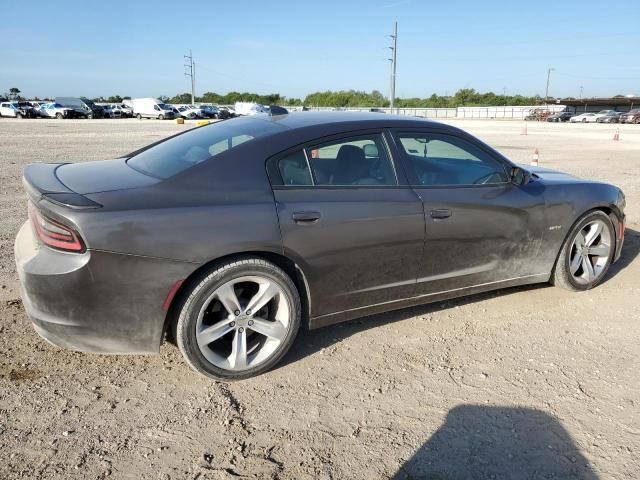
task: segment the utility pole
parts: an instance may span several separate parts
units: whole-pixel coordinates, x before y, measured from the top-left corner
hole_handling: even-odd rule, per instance
[[[583,94],[583,86],[580,86],[580,91],[579,98],[581,101]]]
[[[546,85],[545,96],[545,101],[547,105],[548,103],[548,95],[549,89],[550,77],[551,71],[552,71],[556,70],[552,67],[548,68]]]
[[[189,62],[184,64],[185,70],[185,77],[190,77],[191,81],[191,104],[193,105],[195,102],[195,63],[193,60],[191,49],[188,56],[186,55],[184,56],[185,62]]]
[[[397,20],[394,24],[393,34],[390,36],[392,40],[392,46],[388,47],[392,52],[391,57],[389,60],[391,62],[390,69],[390,107],[392,114],[394,109],[395,95],[396,66],[397,40]]]

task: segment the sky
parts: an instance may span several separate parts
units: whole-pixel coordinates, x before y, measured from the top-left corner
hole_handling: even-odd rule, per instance
[[[167,96],[190,91],[190,80],[184,76],[184,56],[191,48],[196,65],[196,94],[233,91],[280,94],[299,99],[315,91],[351,89],[389,93],[389,37],[395,20],[398,24],[396,96],[407,97],[454,94],[460,87],[509,94],[544,95],[548,68],[552,68],[549,95],[556,97],[584,96],[640,95],[640,0],[621,0],[610,3],[589,0],[487,1],[366,0],[284,1],[237,0],[141,1],[22,1],[0,0],[3,20],[0,24],[0,94],[16,86],[28,97],[83,96]]]

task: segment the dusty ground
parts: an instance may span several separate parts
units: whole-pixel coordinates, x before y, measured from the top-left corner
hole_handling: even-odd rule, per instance
[[[21,308],[12,256],[12,241],[27,213],[20,182],[21,166],[34,161],[83,161],[117,156],[184,128],[169,122],[127,120],[65,121],[0,120],[0,451],[0,478],[129,478],[133,479],[322,478],[539,479],[543,478],[630,479],[640,478],[640,321],[640,126],[620,126],[621,142],[612,142],[614,128],[605,125],[529,124],[528,136],[519,135],[524,122],[471,121],[450,122],[469,130],[517,161],[528,162],[534,147],[540,150],[541,165],[615,183],[626,191],[628,226],[624,255],[599,288],[581,295],[546,286],[508,290],[376,316],[305,334],[281,367],[256,379],[227,385],[201,378],[184,365],[176,348],[165,344],[160,356],[98,356],[67,352],[50,346],[37,336]]]

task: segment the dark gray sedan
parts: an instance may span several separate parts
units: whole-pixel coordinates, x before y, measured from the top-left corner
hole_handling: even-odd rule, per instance
[[[118,159],[76,164],[33,164],[24,169],[24,184],[29,196],[29,218],[16,238],[15,253],[26,309],[38,333],[53,344],[81,351],[111,353],[157,352],[166,332],[170,332],[190,365],[199,372],[217,379],[239,379],[262,373],[277,363],[291,346],[301,325],[315,328],[379,312],[511,286],[548,282],[573,290],[587,290],[601,282],[611,263],[619,257],[623,242],[625,198],[620,188],[548,170],[519,167],[484,143],[457,128],[432,122],[373,113],[364,114],[303,112],[268,118],[240,118],[187,131]]]

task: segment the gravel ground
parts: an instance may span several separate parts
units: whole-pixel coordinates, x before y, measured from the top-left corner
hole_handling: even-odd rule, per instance
[[[188,127],[169,122],[126,120],[63,121],[1,119],[0,124],[0,286],[0,478],[39,478],[224,479],[247,478],[312,479],[384,478],[445,480],[474,478],[517,479],[635,479],[640,477],[640,374],[637,367],[640,332],[640,127],[620,125],[620,142],[613,142],[614,126],[528,123],[528,135],[520,135],[524,122],[479,121],[449,122],[472,132],[516,161],[528,163],[534,148],[539,148],[541,165],[616,184],[627,194],[628,229],[623,256],[600,287],[578,295],[548,286],[516,288],[374,316],[304,334],[279,368],[257,378],[228,385],[207,380],[186,367],[174,345],[163,345],[160,356],[99,356],[62,351],[43,342],[32,329],[20,303],[12,249],[13,240],[27,213],[20,179],[22,166],[31,162],[76,162],[115,157]]]

